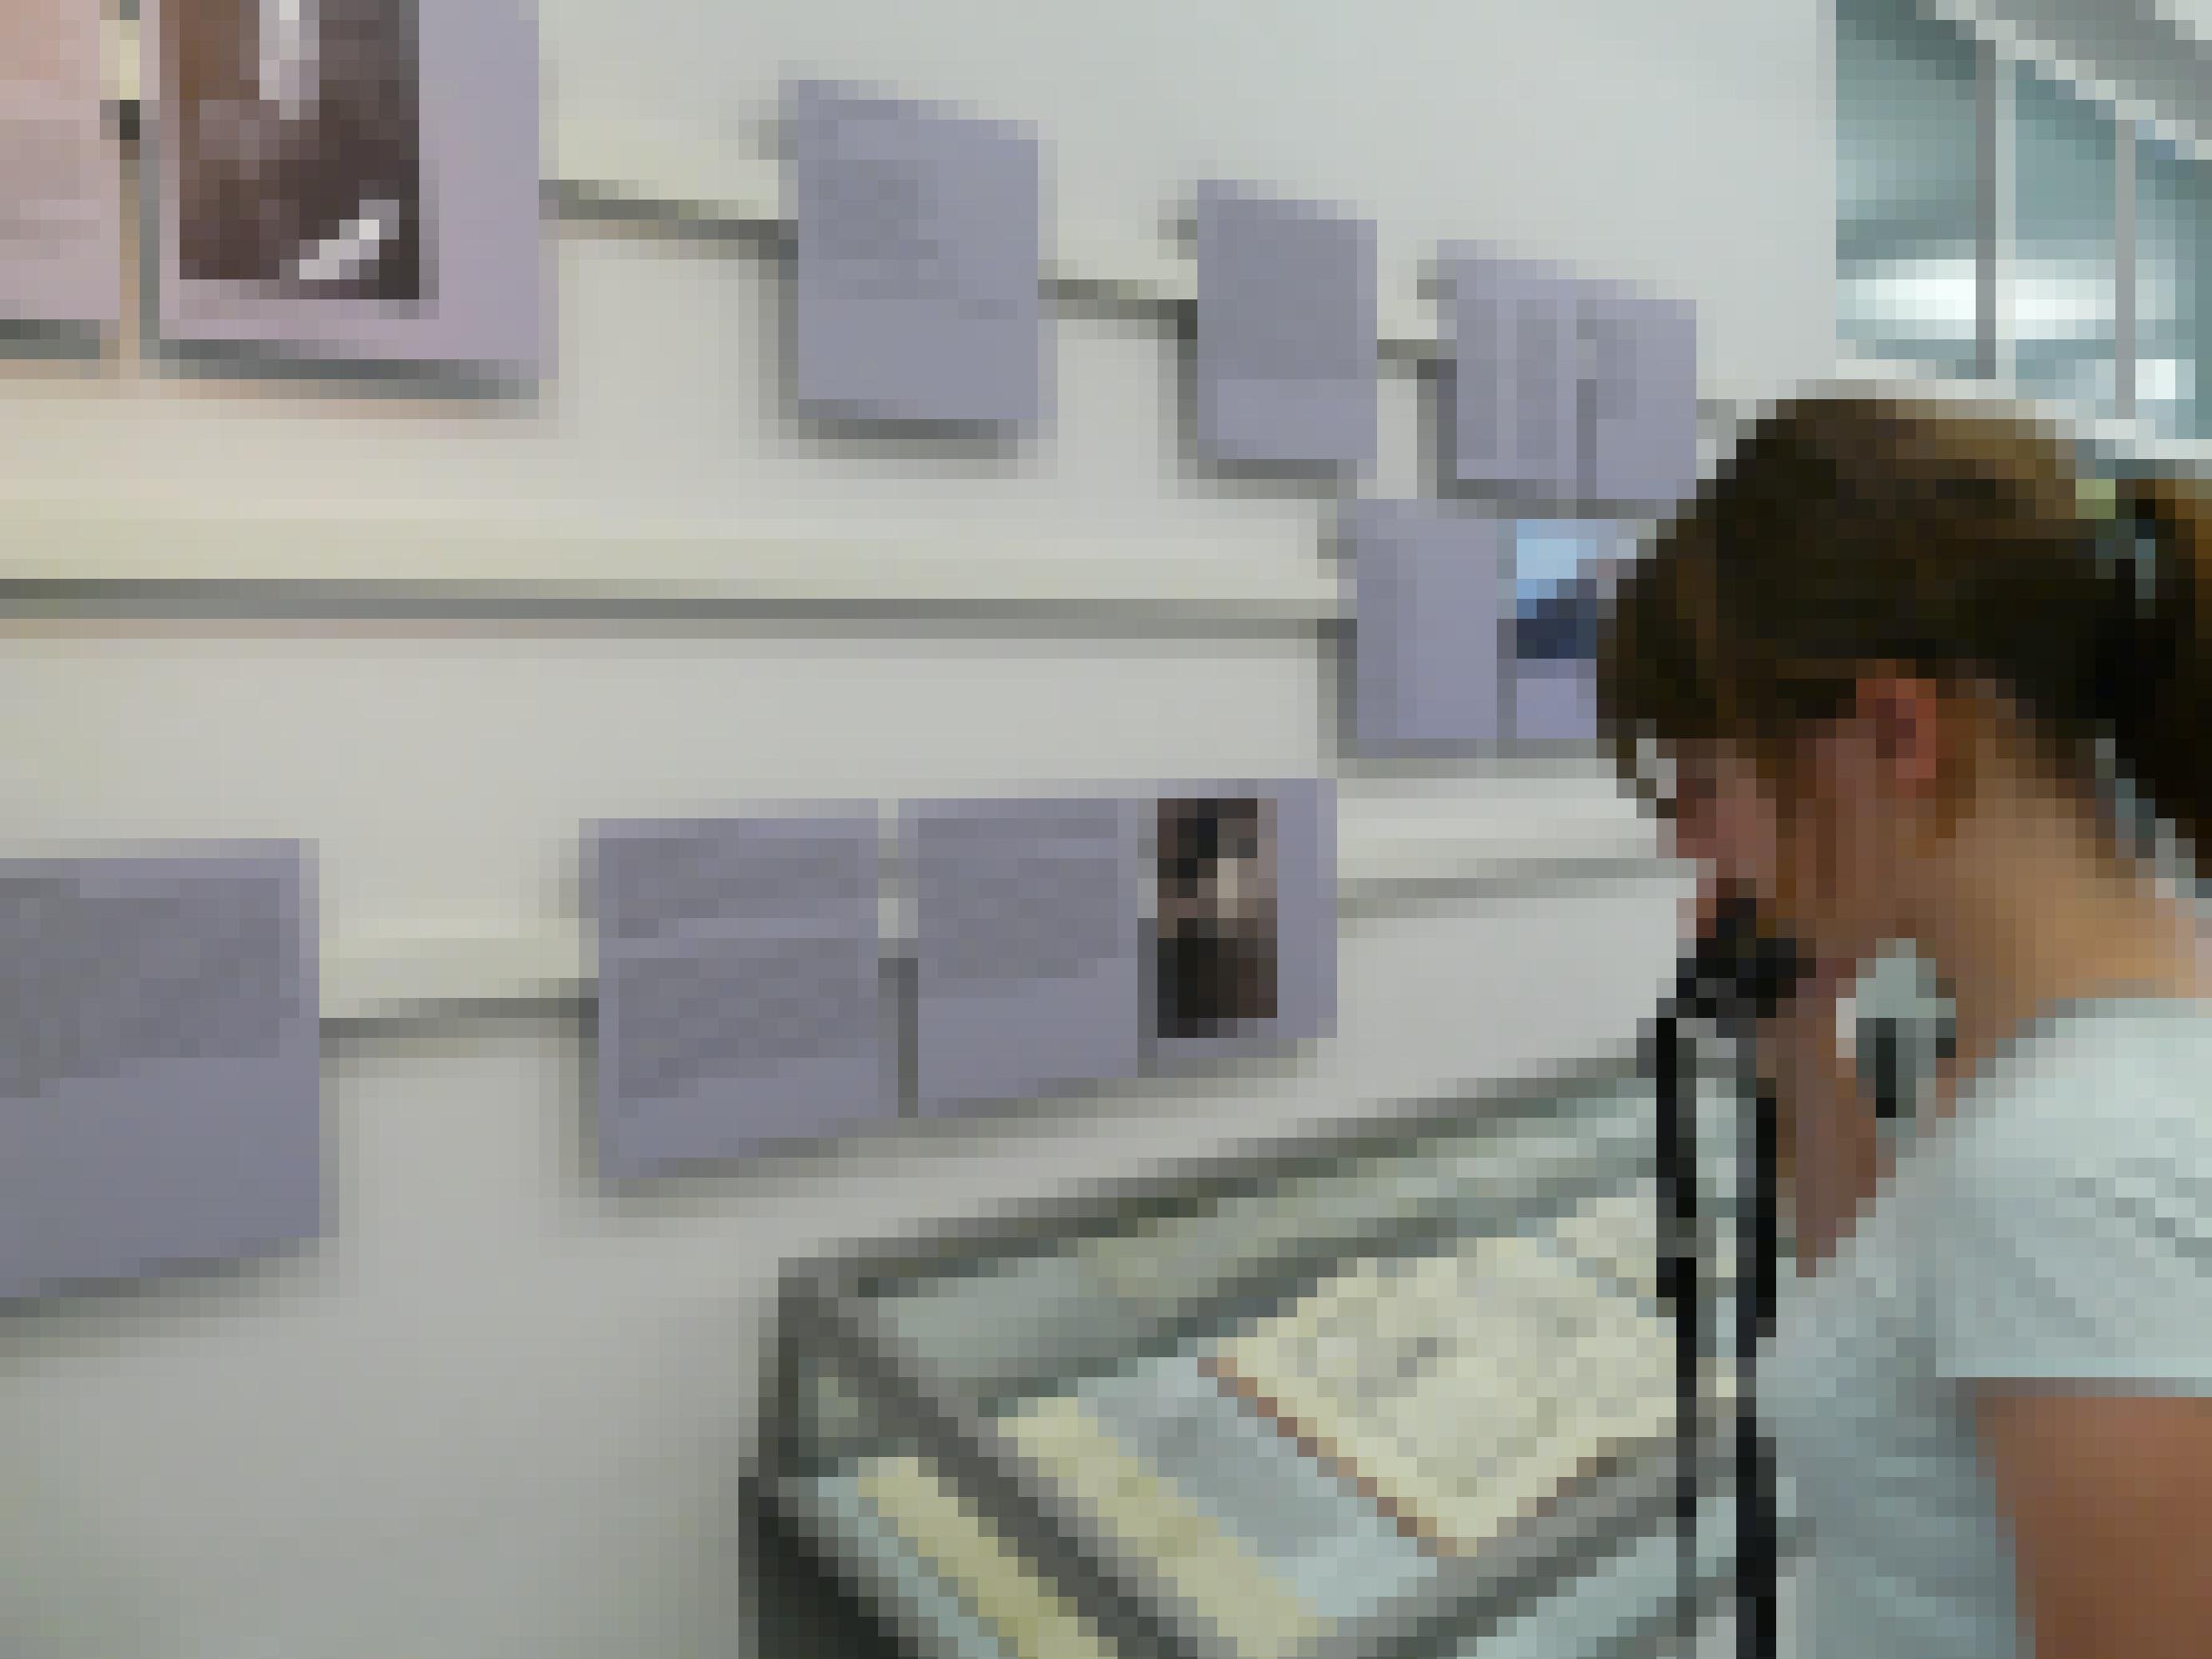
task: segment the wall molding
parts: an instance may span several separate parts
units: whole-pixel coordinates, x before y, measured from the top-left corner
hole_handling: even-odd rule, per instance
[[[338,933],[323,943],[319,960],[319,1002],[324,1024],[369,1025],[432,1018],[441,1013],[528,1013],[551,1005],[595,1002],[594,944],[587,921],[570,916],[526,929],[452,919]],[[1346,830],[1340,840],[1339,909],[1350,915],[1405,893],[1446,887],[1477,888],[1612,877],[1678,878],[1681,871],[1662,854],[1655,825],[1627,814],[1582,811],[1480,829]],[[912,955],[894,896],[887,901],[883,951],[895,963]],[[886,884],[896,896],[895,869]]]
[[[97,616],[118,614],[360,615],[380,609],[553,613],[612,618],[639,606],[702,615],[799,611],[903,619],[927,614],[1041,616],[1134,623],[1152,617],[1232,625],[1311,626],[1343,620],[1351,610],[1347,572],[1333,562],[1227,551],[1201,536],[1056,537],[1045,554],[1036,534],[900,529],[843,532],[778,528],[758,520],[453,505],[317,507],[0,493],[0,612]]]

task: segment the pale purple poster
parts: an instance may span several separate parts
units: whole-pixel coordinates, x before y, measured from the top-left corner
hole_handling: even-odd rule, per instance
[[[1523,742],[1584,744],[1596,740],[1595,663],[1603,605],[1615,580],[1635,551],[1634,538],[1626,526],[1613,521],[1526,519],[1514,526],[1513,732]]]
[[[902,840],[913,905],[915,970],[915,1077],[919,1105],[937,1112],[963,1103],[1012,1099],[1139,1073],[1142,1067],[1144,966],[1141,951],[1144,802],[1110,798],[909,803]]]
[[[1697,317],[1692,306],[1646,295],[1625,284],[1588,283],[1583,296],[1583,326],[1589,341],[1588,440],[1582,494],[1587,500],[1671,511],[1695,489],[1698,464]]]
[[[540,225],[540,59],[528,0],[143,0],[143,80],[155,155],[160,332],[170,343],[264,347],[306,359],[448,366],[529,381],[550,363],[550,241]]]
[[[597,1123],[601,1170],[624,1179],[742,1156],[779,1142],[815,1139],[896,1115],[896,1072],[881,977],[878,821],[872,809],[824,815],[597,823],[588,834],[586,874],[596,927],[599,1000]]]
[[[1043,178],[1039,143],[1018,127],[824,81],[787,82],[783,118],[793,188],[795,243],[792,361],[799,409],[813,419],[1023,428],[1042,419],[1051,398],[1042,294]]]
[[[1165,1066],[1252,1055],[1331,1034],[1336,1013],[1338,921],[1334,787],[1328,780],[1231,780],[1176,784],[1155,799],[1146,848],[1154,891],[1148,998],[1152,1056]]]
[[[1197,276],[1194,400],[1198,441],[1216,462],[1357,470],[1373,463],[1376,442],[1377,254],[1374,226],[1310,203],[1278,199],[1247,185],[1209,180],[1197,191],[1195,210]]]
[[[1462,750],[1495,742],[1501,737],[1501,626],[1504,620],[1511,521],[1419,501],[1361,501],[1346,508],[1342,529],[1354,568],[1354,733],[1360,750],[1374,753]]]
[[[316,896],[308,850],[299,842],[218,843],[143,856],[0,860],[0,1301],[137,1280],[265,1255],[318,1239],[326,1227]]]
[[[21,325],[112,325],[122,311],[121,172],[118,151],[103,125],[104,75],[100,0],[7,0],[0,5],[0,327]]]
[[[1555,500],[1570,499],[1578,487],[1581,302],[1577,281],[1551,264],[1504,258],[1478,246],[1454,245],[1441,251],[1439,264],[1449,296],[1447,330],[1453,353],[1451,475],[1455,482]]]

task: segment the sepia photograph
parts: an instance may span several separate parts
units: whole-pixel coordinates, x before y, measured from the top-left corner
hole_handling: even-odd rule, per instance
[[[1158,827],[1158,1030],[1164,1037],[1205,1036],[1231,1032],[1278,1015],[1279,930],[1273,802],[1264,797],[1164,799],[1159,803]]]
[[[417,0],[198,0],[164,7],[161,21],[175,153],[179,274],[187,281],[238,284],[271,295],[419,303],[431,297],[425,246]]]

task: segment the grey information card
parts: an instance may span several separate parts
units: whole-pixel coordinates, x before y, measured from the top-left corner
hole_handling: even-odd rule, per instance
[[[0,860],[0,1300],[14,1300],[258,1256],[319,1238],[325,1228],[316,891],[304,843],[251,842],[124,857]]]
[[[1014,126],[870,94],[840,83],[800,79],[786,83],[784,116],[795,210],[793,365],[799,407],[810,416],[851,421],[1020,428],[1041,420],[1049,402],[1042,296],[1043,180],[1038,142]]]
[[[1366,500],[1346,507],[1342,530],[1354,567],[1354,732],[1360,749],[1378,753],[1455,750],[1497,742],[1501,736],[1501,643],[1512,533],[1512,521],[1418,501]]]
[[[1157,797],[1146,850],[1154,888],[1149,1032],[1154,1058],[1169,1065],[1255,1054],[1329,1034],[1335,1018],[1338,939],[1335,791],[1327,779],[1237,780],[1177,784]]]
[[[935,1112],[960,1103],[1024,1097],[1078,1084],[1135,1076],[1143,1067],[1142,851],[1146,803],[1109,798],[909,803],[902,840],[912,894],[915,965],[915,1088],[921,1109]]]
[[[1337,216],[1314,204],[1276,199],[1236,183],[1209,180],[1197,189],[1195,208],[1198,288],[1194,398],[1198,441],[1212,459],[1221,462],[1355,470],[1372,465],[1376,451],[1377,252],[1373,224]]]
[[[601,1170],[618,1179],[649,1176],[685,1164],[731,1158],[779,1141],[816,1139],[896,1115],[896,1091],[880,970],[878,818],[872,809],[831,815],[596,823],[587,842],[586,879],[596,918],[599,994],[598,1129]]]
[[[1581,495],[1588,500],[1671,510],[1695,489],[1698,467],[1698,334],[1694,308],[1688,304],[1646,295],[1625,284],[1592,282],[1584,287],[1583,315],[1589,345],[1589,434]]]
[[[1447,330],[1453,354],[1451,475],[1458,483],[1505,488],[1550,499],[1571,499],[1580,485],[1579,397],[1582,311],[1579,285],[1571,274],[1548,263],[1504,258],[1480,245],[1454,244],[1439,250],[1438,265],[1449,296]]]
[[[7,0],[0,7],[0,325],[105,325],[118,320],[122,312],[121,157],[102,127],[104,83],[100,0]]]

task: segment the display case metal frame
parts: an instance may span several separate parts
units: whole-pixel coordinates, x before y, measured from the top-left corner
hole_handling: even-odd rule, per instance
[[[763,1441],[763,1488],[790,1515],[802,1511],[792,1486],[811,1474],[809,1445],[836,1442],[815,1423],[815,1376],[829,1365],[862,1391],[877,1433],[915,1447],[997,1522],[1024,1561],[1131,1659],[1234,1659],[1220,1633],[1181,1615],[1160,1577],[1032,1472],[988,1404],[1042,1375],[1058,1377],[1156,1351],[1304,1292],[1354,1255],[1409,1251],[1459,1233],[1500,1231],[1653,1177],[1656,1154],[1604,1148],[1547,1159],[1546,1127],[1607,1121],[1606,1103],[1650,1085],[1648,1050],[1639,1042],[1529,1078],[1418,1102],[1352,1127],[1334,1126],[1163,1175],[1148,1172],[1088,1184],[1070,1194],[981,1222],[963,1220],[793,1267],[781,1279],[770,1424]],[[963,1375],[948,1376],[884,1316],[887,1304],[1018,1261],[1067,1267],[1081,1247],[1155,1224],[1216,1219],[1238,1205],[1448,1139],[1468,1147],[1493,1134],[1501,1157],[1494,1177],[1443,1183],[1427,1196],[1338,1215],[1257,1247],[1231,1248],[1185,1285],[1140,1303],[1113,1302],[1114,1317],[1008,1364],[975,1356]],[[1577,1477],[1540,1517],[1466,1557],[1449,1558],[1417,1589],[1335,1624],[1298,1659],[1411,1659],[1438,1653],[1533,1607],[1668,1522],[1683,1475],[1676,1444]],[[1693,1455],[1700,1469],[1722,1469],[1735,1433],[1735,1409],[1700,1392]],[[1698,1054],[1692,1065],[1699,1086],[1733,1087],[1734,1070]],[[1698,1252],[1716,1289],[1731,1279],[1701,1225]],[[1713,1605],[1711,1585],[1686,1589],[1699,1611]]]

